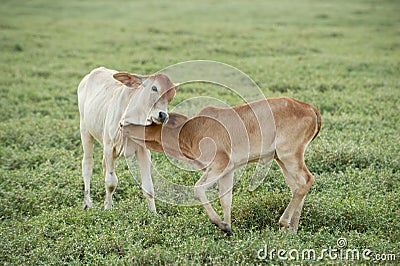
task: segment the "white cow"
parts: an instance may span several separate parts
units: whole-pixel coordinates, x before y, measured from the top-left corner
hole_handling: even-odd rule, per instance
[[[103,174],[105,178],[106,195],[104,205],[105,209],[110,209],[113,205],[112,196],[117,186],[118,179],[115,173],[115,161],[121,152],[126,156],[136,155],[142,176],[142,189],[152,212],[156,213],[154,198],[154,190],[150,172],[151,157],[149,151],[133,142],[122,145],[122,140],[120,132],[120,126],[128,124],[149,125],[153,123],[160,124],[168,121],[168,115],[167,110],[169,102],[173,99],[176,87],[166,75],[160,74],[145,76],[112,70],[101,67],[93,70],[83,78],[78,87],[78,100],[80,115],[80,130],[83,149],[82,172],[85,187],[83,207],[85,209],[92,207],[92,201],[90,195],[90,180],[94,163],[93,152],[94,139],[98,140],[103,146]]]

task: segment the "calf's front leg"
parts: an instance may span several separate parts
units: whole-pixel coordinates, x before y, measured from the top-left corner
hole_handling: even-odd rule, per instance
[[[194,190],[195,190],[195,196],[201,203],[205,209],[208,216],[212,223],[213,223],[225,232],[230,233],[231,229],[229,224],[222,220],[212,207],[208,199],[206,194],[206,190],[216,183],[221,176],[221,174],[218,174],[208,169],[207,169],[201,178],[196,182]]]
[[[226,229],[225,231],[229,234],[231,233],[231,215],[232,197],[233,183],[233,179],[234,171],[231,171],[224,176],[219,179],[219,190],[221,206],[223,211],[224,221]]]

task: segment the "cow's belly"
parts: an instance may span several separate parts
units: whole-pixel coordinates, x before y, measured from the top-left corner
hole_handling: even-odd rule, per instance
[[[81,122],[83,122],[86,129],[90,134],[102,144],[110,138],[114,137],[114,134],[109,134],[116,131],[119,127],[118,123],[122,114],[122,110],[126,104],[125,102],[119,102],[115,99],[120,99],[125,97],[114,97],[116,93],[122,93],[122,91],[118,90],[122,85],[112,78],[112,74],[116,73],[116,71],[100,68],[94,70],[83,79],[78,89],[78,99],[81,118]]]
[[[87,129],[93,137],[97,140],[102,144],[103,143],[103,139],[105,123],[105,118],[106,112],[99,107],[102,105],[98,106],[90,106],[90,105],[86,107],[84,111],[83,122],[84,122]]]

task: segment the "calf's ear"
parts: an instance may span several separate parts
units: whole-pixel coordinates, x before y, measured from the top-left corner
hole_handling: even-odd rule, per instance
[[[132,88],[136,88],[140,86],[143,82],[145,80],[145,76],[141,76],[136,74],[132,74],[127,72],[118,72],[120,73],[115,73],[113,76],[113,78],[119,81],[125,85]]]
[[[176,89],[178,89],[178,87],[180,84],[181,83],[177,83],[173,84],[173,88],[172,86],[166,93],[165,91],[165,94],[168,100],[168,102],[171,102],[173,98],[174,98],[176,93]]]
[[[123,136],[126,137],[131,138],[129,139],[144,141],[145,139],[145,127],[143,126],[131,125],[127,125],[129,126],[124,126],[122,130]]]
[[[182,84],[180,83],[174,83],[174,86],[171,88],[178,89],[178,87]]]

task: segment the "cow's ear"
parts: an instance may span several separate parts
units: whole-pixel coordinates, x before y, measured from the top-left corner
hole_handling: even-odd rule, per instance
[[[118,72],[120,73],[116,73],[113,75],[114,79],[118,80],[119,81],[125,85],[132,88],[136,88],[140,86],[145,78],[144,76],[140,76],[135,74],[133,74],[126,72]]]

